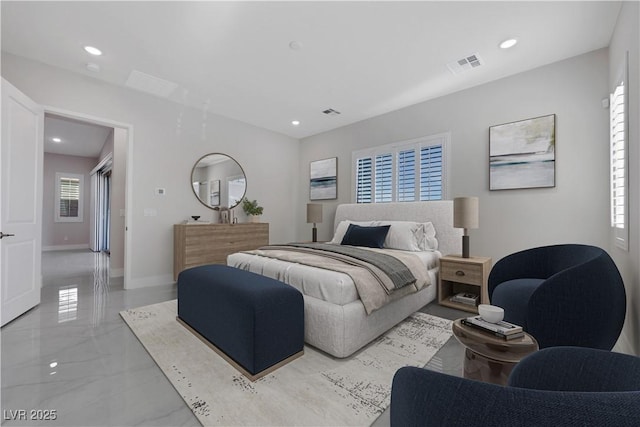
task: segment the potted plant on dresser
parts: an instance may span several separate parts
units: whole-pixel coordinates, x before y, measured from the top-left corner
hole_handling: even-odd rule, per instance
[[[257,200],[251,201],[245,197],[242,201],[242,206],[243,210],[248,217],[250,222],[255,223],[260,221],[260,216],[263,212],[263,207],[259,206]]]

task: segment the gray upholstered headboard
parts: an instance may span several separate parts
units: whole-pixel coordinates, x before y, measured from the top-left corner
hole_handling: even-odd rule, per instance
[[[439,245],[439,251],[444,255],[462,253],[462,235],[463,229],[453,228],[453,200],[443,201],[384,203],[350,204],[342,204],[337,207],[334,222],[334,229],[343,220],[363,221],[376,220],[390,220],[401,221],[432,222],[436,231],[436,235]]]

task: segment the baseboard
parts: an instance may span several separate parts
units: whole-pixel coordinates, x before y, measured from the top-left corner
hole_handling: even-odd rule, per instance
[[[166,275],[155,276],[151,276],[140,278],[125,280],[125,289],[134,289],[157,286],[165,286],[174,285],[175,281],[173,278],[173,274],[164,274]]]
[[[72,245],[62,245],[48,246],[44,246],[42,247],[42,251],[57,251],[72,250],[89,249],[89,244],[76,244]]]
[[[110,277],[123,277],[124,275],[124,268],[110,268]]]

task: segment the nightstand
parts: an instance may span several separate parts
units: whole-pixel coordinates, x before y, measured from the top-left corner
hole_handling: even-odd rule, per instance
[[[441,305],[461,310],[477,313],[477,304],[489,304],[487,285],[487,281],[492,262],[491,258],[483,257],[474,257],[464,258],[454,255],[448,255],[440,258],[440,264],[438,286],[438,303]],[[471,305],[459,302],[451,301],[451,297],[461,293],[467,293],[472,294],[478,297],[475,305]]]

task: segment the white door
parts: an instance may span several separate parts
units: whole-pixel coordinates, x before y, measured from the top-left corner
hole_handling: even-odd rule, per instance
[[[2,126],[0,160],[0,233],[0,275],[1,323],[4,325],[40,303],[40,294],[42,281],[41,268],[43,146],[43,135],[44,115],[43,108],[32,101],[4,79],[2,79]]]

